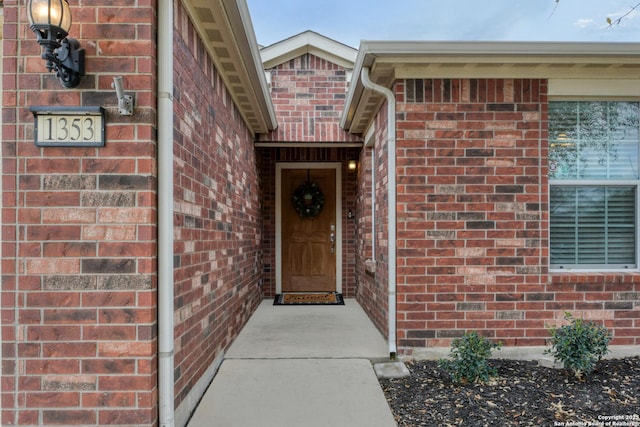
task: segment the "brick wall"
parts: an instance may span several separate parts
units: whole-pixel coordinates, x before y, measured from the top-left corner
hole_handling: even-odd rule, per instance
[[[571,311],[574,315],[602,323],[614,333],[613,345],[640,345],[640,274],[634,273],[604,273],[598,274],[554,273],[548,289],[555,296],[546,302],[545,309],[556,310],[554,321],[561,320],[563,311]]]
[[[360,138],[340,129],[339,122],[344,106],[346,96],[347,76],[344,68],[311,54],[306,54],[279,65],[271,70],[271,94],[278,124],[278,128],[268,134],[259,136],[259,142],[360,142]]]
[[[466,330],[477,330],[508,345],[544,345],[548,334],[546,326],[560,322],[566,310],[613,328],[615,344],[638,344],[640,335],[637,310],[638,274],[592,275],[588,274],[550,275],[548,269],[547,97],[545,80],[476,80],[436,79],[399,81],[396,87],[398,130],[397,170],[398,178],[398,343],[401,352],[410,353],[414,347],[445,346]]]
[[[261,300],[262,253],[261,249],[262,225],[257,160],[251,132],[247,129],[224,84],[183,8],[179,8],[176,22],[180,23],[174,43],[175,65],[174,81],[175,111],[174,179],[175,219],[174,243],[175,317],[175,387],[176,407],[182,402],[203,374],[231,343]]]
[[[537,80],[444,80],[405,80],[397,84],[398,108],[398,339],[399,348],[449,345],[452,338],[472,329],[501,340],[507,345],[535,345],[544,343],[539,326],[530,324],[533,310],[538,310],[541,299],[547,298],[547,249],[548,245],[546,144],[546,82]]]
[[[65,90],[54,76],[46,71],[35,36],[27,29],[24,2],[4,1],[3,115],[2,300],[2,425],[153,425],[157,420],[156,389],[156,253],[155,56],[152,26],[156,12],[154,1],[108,3],[86,8],[72,6],[73,22],[70,35],[78,39],[87,53],[87,74],[79,88]],[[28,108],[36,105],[75,106],[103,105],[107,110],[105,148],[36,148],[33,141],[33,118]],[[135,114],[129,117],[117,115],[117,101],[111,83],[117,75],[123,76],[126,91],[136,96]]]
[[[386,103],[381,108],[375,123],[374,147],[364,148],[360,153],[357,202],[356,262],[357,300],[380,331],[388,337],[388,231],[387,166],[387,131],[388,127]],[[375,257],[375,272],[368,271],[365,267],[365,262]],[[375,183],[372,183],[372,170],[375,166]],[[373,204],[372,191],[375,191],[375,207]],[[372,219],[375,215],[375,231]]]

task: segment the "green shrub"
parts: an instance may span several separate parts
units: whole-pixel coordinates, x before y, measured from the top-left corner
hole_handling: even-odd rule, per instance
[[[547,354],[551,354],[555,360],[563,363],[565,368],[571,370],[578,377],[591,373],[594,369],[596,364],[608,351],[608,344],[611,338],[610,332],[603,326],[579,318],[575,318],[569,313],[565,313],[565,319],[571,323],[560,327],[549,327],[551,348],[544,351]]]
[[[458,338],[453,341],[450,356],[451,360],[447,359],[442,359],[438,361],[438,366],[448,372],[456,382],[487,382],[492,377],[497,375],[496,369],[488,364],[488,360],[493,349],[501,347],[502,343],[495,343],[473,331],[465,333],[461,338]]]

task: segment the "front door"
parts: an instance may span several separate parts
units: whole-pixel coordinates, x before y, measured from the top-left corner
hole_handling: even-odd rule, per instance
[[[281,292],[337,291],[336,278],[338,247],[338,224],[336,220],[337,197],[336,196],[337,168],[324,169],[316,167],[303,168],[281,169],[280,189],[281,271]]]

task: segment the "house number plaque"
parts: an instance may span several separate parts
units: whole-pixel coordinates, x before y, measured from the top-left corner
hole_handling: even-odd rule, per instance
[[[100,147],[105,145],[105,109],[98,106],[93,107],[31,107],[30,111],[34,114],[34,141],[36,146],[43,147]]]

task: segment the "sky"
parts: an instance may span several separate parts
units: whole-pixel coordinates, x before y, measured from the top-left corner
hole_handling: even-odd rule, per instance
[[[361,40],[488,41],[615,41],[640,42],[640,7],[628,15],[617,25],[608,26],[607,18],[614,20],[629,12],[640,0],[548,0],[308,0],[247,0],[258,43],[264,47],[311,29],[325,36],[358,49]]]

